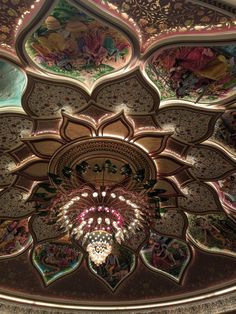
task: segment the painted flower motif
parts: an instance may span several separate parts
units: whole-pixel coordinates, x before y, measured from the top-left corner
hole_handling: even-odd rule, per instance
[[[44,23],[30,36],[27,36],[26,49],[28,57],[39,67],[54,74],[59,74],[79,81],[87,88],[91,88],[98,79],[107,74],[120,70],[129,64],[132,53],[130,43],[128,39],[113,28],[107,26],[81,10],[64,0],[60,0],[49,15],[45,19]]]

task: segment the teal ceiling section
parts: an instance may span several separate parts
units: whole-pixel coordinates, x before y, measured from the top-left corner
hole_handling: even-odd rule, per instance
[[[25,74],[15,66],[12,64],[6,61],[2,60],[0,60],[0,108],[5,107],[13,106],[16,107],[21,107],[21,98],[25,88],[27,79]]]

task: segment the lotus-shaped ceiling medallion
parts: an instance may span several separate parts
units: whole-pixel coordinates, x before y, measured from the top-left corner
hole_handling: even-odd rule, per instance
[[[0,156],[0,215],[1,221],[0,260],[14,258],[30,249],[30,261],[46,286],[67,275],[85,268],[90,271],[89,276],[96,277],[114,292],[121,283],[142,266],[146,271],[165,276],[176,284],[183,285],[185,274],[195,259],[195,251],[202,250],[207,256],[213,253],[232,257],[236,257],[235,234],[236,189],[235,114],[234,108],[236,46],[219,42],[205,45],[194,43],[174,47],[156,48],[160,40],[171,37],[176,32],[183,35],[188,31],[195,36],[201,29],[209,33],[216,29],[220,32],[226,24],[234,30],[235,21],[221,12],[214,15],[213,5],[208,9],[202,4],[201,11],[196,18],[180,22],[177,28],[165,19],[160,23],[162,6],[166,16],[171,8],[182,11],[182,4],[169,1],[169,5],[162,5],[160,1],[148,1],[150,17],[141,5],[137,8],[140,1],[71,1],[59,1],[42,4],[42,11],[34,16],[31,31],[25,26],[16,38],[18,59],[3,56],[0,62],[0,69],[4,70],[0,79],[4,86],[4,94],[0,99]],[[186,12],[199,5],[186,0]],[[207,17],[212,21],[213,27],[207,26]],[[102,15],[101,8],[112,15]],[[155,15],[159,20],[154,23]]]
[[[152,126],[136,128],[139,116],[135,115],[127,116],[124,111],[114,115],[97,104],[93,103],[72,115],[63,111],[54,113],[55,119],[37,119],[37,128],[21,133],[19,125],[17,148],[12,146],[9,158],[18,159],[17,166],[13,161],[10,173],[5,169],[5,177],[18,176],[13,187],[2,192],[1,198],[7,208],[11,202],[12,212],[1,207],[1,217],[7,219],[18,219],[30,216],[29,226],[35,245],[32,251],[32,261],[47,284],[78,268],[83,256],[88,259],[88,266],[92,273],[102,278],[109,287],[114,290],[122,280],[135,270],[136,256],[139,251],[142,261],[152,270],[166,275],[175,280],[180,281],[192,255],[190,246],[185,242],[190,240],[201,248],[208,249],[206,245],[207,238],[201,238],[199,232],[207,232],[213,228],[209,222],[220,217],[221,221],[231,221],[224,212],[217,195],[215,186],[208,182],[221,179],[234,172],[234,160],[213,142],[200,143],[211,135],[215,129],[210,126],[221,115],[220,111],[190,107],[170,105],[149,116],[152,120]],[[50,263],[50,256],[42,260],[43,255],[61,251],[69,250],[73,256],[51,276],[47,275],[49,270],[42,265]],[[37,78],[31,77],[35,87],[27,91],[27,105],[24,110],[33,111],[35,90],[40,83]],[[219,245],[214,250],[227,254],[234,255],[235,249]],[[139,76],[138,72],[126,78],[128,83]],[[19,123],[30,123],[30,119],[19,116]],[[189,127],[194,123],[201,126],[201,130]],[[124,259],[126,262],[123,270],[118,267]],[[14,210],[13,202],[18,202],[18,212]],[[98,95],[106,93],[106,84]],[[10,136],[5,146],[13,142]],[[18,186],[23,183],[28,192]],[[88,114],[91,107],[94,115]],[[66,88],[59,85],[55,88]],[[57,260],[58,265],[64,262]],[[115,271],[110,270],[116,265]],[[146,93],[152,98],[147,89]],[[206,212],[211,218],[207,219]]]

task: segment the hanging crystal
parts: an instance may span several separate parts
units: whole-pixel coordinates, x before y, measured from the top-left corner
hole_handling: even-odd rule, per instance
[[[86,248],[87,251],[92,262],[96,264],[98,266],[104,263],[105,263],[107,256],[111,254],[112,250],[113,239],[111,234],[107,232],[102,230],[97,230],[99,231],[94,231],[89,234],[88,239],[88,244]]]

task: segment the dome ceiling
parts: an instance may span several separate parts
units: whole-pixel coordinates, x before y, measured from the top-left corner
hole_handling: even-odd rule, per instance
[[[0,170],[0,282],[1,298],[25,303],[35,301],[44,306],[71,309],[136,309],[170,306],[209,297],[216,292],[220,295],[234,290],[236,262],[236,139],[236,111],[235,107],[236,73],[235,8],[216,1],[174,1],[114,0],[4,1],[0,4]]]

